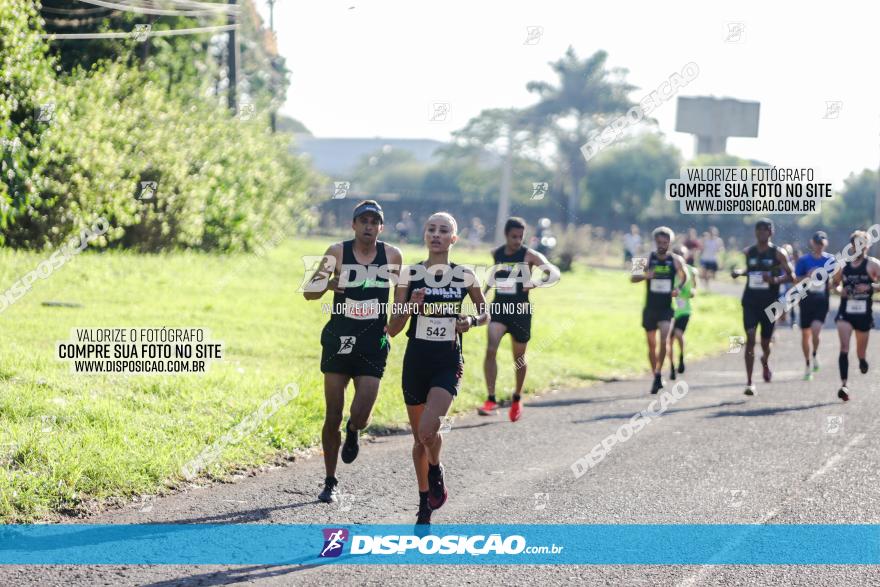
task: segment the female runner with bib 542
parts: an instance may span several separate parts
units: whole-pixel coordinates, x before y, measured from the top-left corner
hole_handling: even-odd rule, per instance
[[[426,222],[424,238],[429,258],[413,268],[417,273],[402,271],[387,333],[392,337],[401,332],[409,319],[408,341],[403,363],[402,388],[414,440],[412,455],[416,471],[420,500],[416,524],[430,524],[432,511],[441,507],[447,499],[443,468],[440,462],[442,438],[439,432],[441,424],[458,392],[463,371],[462,334],[471,328],[489,323],[487,304],[478,281],[471,270],[449,262],[449,250],[457,240],[457,223],[450,214],[443,212],[432,215]],[[461,310],[462,302],[467,294],[478,311],[476,315],[462,315]]]

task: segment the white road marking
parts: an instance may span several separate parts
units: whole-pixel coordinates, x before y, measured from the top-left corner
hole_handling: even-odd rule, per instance
[[[808,478],[807,483],[811,483],[834,468],[838,463],[842,461],[848,451],[865,437],[865,433],[860,433],[853,437],[844,447],[840,452],[832,456],[818,469]],[[697,584],[720,565],[702,565],[699,571],[677,583],[676,587],[689,587]],[[778,510],[775,509],[768,512],[761,517],[756,525],[762,525],[767,523],[778,514]],[[726,546],[719,554],[723,553],[739,543],[741,539]],[[780,506],[784,505],[786,499]]]

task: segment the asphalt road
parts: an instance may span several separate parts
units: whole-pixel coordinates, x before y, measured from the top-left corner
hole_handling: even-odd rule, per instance
[[[880,340],[871,340],[868,357],[873,372],[859,375],[856,360],[851,358],[851,401],[845,405],[837,399],[837,332],[826,328],[820,354],[822,368],[813,382],[802,381],[803,365],[797,331],[779,327],[772,359],[774,382],[758,385],[758,396],[744,397],[743,355],[736,352],[689,365],[683,377],[690,393],[627,442],[618,445],[586,475],[576,479],[570,465],[651,401],[648,378],[551,393],[527,402],[522,421],[512,424],[504,412],[497,417],[459,416],[445,436],[444,455],[450,499],[434,516],[434,523],[562,523],[566,524],[685,523],[880,523],[880,378]],[[244,582],[262,585],[533,584],[644,585],[880,585],[880,570],[875,566],[359,566],[332,567],[98,566],[0,567],[0,585],[214,585]],[[339,466],[343,502],[329,506],[315,500],[324,474],[321,457],[310,458],[232,483],[192,489],[171,496],[132,504],[85,521],[92,523],[202,522],[223,523],[412,523],[417,501],[408,434],[366,441],[355,464]],[[466,374],[466,382],[480,384],[479,374]],[[687,549],[687,544],[669,544],[669,549]],[[382,393],[399,393],[391,384]]]

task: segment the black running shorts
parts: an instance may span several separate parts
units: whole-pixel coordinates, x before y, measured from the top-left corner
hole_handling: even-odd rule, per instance
[[[368,376],[379,378],[383,376],[390,347],[390,341],[381,346],[377,343],[374,344],[372,339],[368,341],[357,341],[357,337],[346,337],[334,336],[325,327],[321,337],[322,348],[321,363],[321,372],[347,375],[351,377]]]
[[[862,332],[870,331],[874,325],[872,313],[856,314],[850,314],[842,311],[843,305],[843,301],[834,320],[836,321],[845,321],[850,323],[855,330]]]
[[[493,313],[491,316],[491,322],[502,324],[506,326],[508,332],[518,343],[527,343],[530,339],[532,315],[530,313],[512,314]]]
[[[660,322],[673,320],[674,310],[670,305],[669,307],[657,308],[646,307],[643,309],[642,324],[643,328],[647,331],[657,330]]]
[[[814,321],[818,321],[824,324],[829,308],[829,302],[827,296],[822,296],[816,297],[808,296],[799,303],[800,311],[799,324],[802,329],[810,328]]]
[[[436,387],[443,388],[454,397],[458,394],[463,373],[463,362],[436,361],[436,356],[414,348],[408,344],[403,360],[402,381],[402,387],[404,400],[407,405],[421,405],[426,403],[428,394],[431,388]]]
[[[682,315],[675,318],[673,328],[675,330],[681,330],[683,333],[686,329],[689,321],[690,315]]]
[[[761,330],[761,338],[766,339],[772,338],[775,324],[767,315],[765,311],[765,306],[748,304],[743,304],[743,326],[746,331],[756,329],[760,324]]]

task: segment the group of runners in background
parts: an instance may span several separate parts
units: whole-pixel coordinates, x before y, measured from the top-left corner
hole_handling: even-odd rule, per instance
[[[511,333],[516,384],[508,413],[513,423],[522,415],[521,397],[527,369],[526,347],[531,335],[530,291],[537,284],[558,280],[559,272],[541,253],[523,245],[525,221],[515,217],[507,220],[504,229],[506,243],[493,251],[492,272],[483,288],[471,268],[450,261],[450,250],[459,238],[457,220],[447,212],[433,213],[423,226],[427,258],[414,267],[420,271],[404,272],[401,250],[378,239],[384,228],[384,214],[379,203],[366,199],[355,206],[352,223],[355,238],[330,245],[303,294],[309,300],[319,299],[328,291],[333,291],[332,313],[321,335],[326,411],[322,437],[326,476],[319,500],[330,503],[338,500],[337,458],[351,464],[359,453],[359,432],[367,426],[391,347],[390,339],[406,329],[407,344],[403,359],[401,388],[414,440],[412,455],[420,495],[416,524],[430,524],[432,512],[443,506],[448,496],[441,456],[442,440],[440,428],[461,385],[464,368],[461,336],[472,328],[488,325],[488,343],[483,365],[488,399],[479,411],[484,415],[496,413],[499,406],[495,393],[498,345],[505,333]],[[345,402],[344,391],[351,380],[355,391],[345,429],[345,441],[340,432]],[[495,288],[491,315],[484,293]],[[465,312],[464,299],[469,298],[475,313]],[[393,304],[389,304],[389,293],[394,290]],[[389,268],[386,272],[368,269]]]
[[[769,362],[775,322],[786,314],[786,285],[804,293],[793,306],[800,309],[801,344],[805,362],[804,379],[809,382],[820,368],[817,353],[821,333],[830,305],[830,295],[840,295],[840,304],[835,318],[840,344],[838,366],[841,382],[837,395],[843,401],[849,401],[849,348],[854,334],[860,373],[867,374],[868,368],[866,353],[870,331],[873,327],[872,294],[880,288],[880,261],[867,254],[874,240],[865,230],[852,233],[840,259],[827,252],[828,238],[824,231],[817,231],[810,240],[810,251],[792,263],[790,248],[776,245],[771,240],[774,229],[772,220],[762,219],[755,224],[755,244],[744,249],[745,267],[731,269],[733,279],[745,277],[746,281],[741,301],[745,334],[746,395],[756,395],[753,374],[758,328],[760,332],[762,379],[769,383],[773,377]],[[654,377],[651,389],[653,395],[663,388],[662,371],[666,355],[670,357],[670,378],[684,372],[684,334],[691,312],[690,301],[696,289],[696,270],[688,243],[695,248],[696,231],[692,229],[683,245],[670,249],[676,237],[669,227],[658,227],[652,233],[654,248],[643,267],[633,264],[632,282],[647,281],[647,294],[641,322],[647,337],[649,363]],[[673,341],[679,342],[679,361],[676,369],[673,353],[666,350]],[[629,258],[634,260],[630,246],[636,240],[631,236],[625,246]],[[705,272],[718,270],[717,257],[712,268],[703,267]],[[638,228],[633,226],[630,235],[638,236]],[[718,237],[714,227],[709,236]]]
[[[446,211],[428,217],[423,234],[428,257],[411,268],[403,264],[401,250],[378,239],[384,228],[384,214],[378,202],[366,199],[355,206],[352,223],[354,238],[330,245],[304,292],[306,299],[315,300],[333,291],[332,313],[321,334],[326,412],[322,436],[326,476],[319,500],[329,503],[338,500],[337,458],[351,464],[359,453],[359,432],[367,427],[391,347],[390,339],[406,329],[407,344],[403,359],[401,388],[414,440],[412,455],[419,491],[418,524],[430,524],[432,512],[443,506],[448,496],[441,456],[442,442],[441,426],[459,390],[464,370],[462,336],[474,327],[488,326],[488,339],[483,366],[488,398],[478,411],[482,415],[496,414],[501,402],[496,398],[497,352],[504,334],[511,334],[515,383],[508,414],[513,423],[522,416],[521,396],[527,372],[526,349],[531,336],[532,316],[528,293],[537,285],[559,279],[559,270],[541,253],[524,245],[525,221],[514,216],[504,226],[505,243],[492,251],[492,274],[483,285],[469,267],[451,262],[449,252],[458,239],[458,221]],[[811,238],[811,251],[792,264],[790,253],[772,242],[773,222],[764,218],[755,225],[756,243],[744,250],[745,267],[731,270],[732,278],[746,277],[742,301],[745,338],[746,395],[756,394],[753,373],[758,327],[760,331],[762,377],[768,383],[772,377],[769,361],[775,321],[779,317],[768,310],[779,298],[783,283],[807,287],[799,307],[806,380],[818,370],[817,349],[832,292],[841,296],[836,320],[840,340],[839,367],[841,382],[838,398],[848,401],[849,344],[854,332],[860,371],[867,374],[866,348],[873,323],[871,301],[873,291],[880,288],[880,261],[867,255],[871,242],[866,232],[856,231],[850,237],[851,254],[841,261],[826,252],[828,236],[820,230]],[[708,283],[716,274],[724,244],[714,226],[699,241],[693,228],[679,245],[671,228],[658,226],[652,233],[653,249],[639,268],[636,260],[643,243],[635,225],[625,239],[626,258],[633,262],[632,282],[646,281],[647,293],[642,315],[653,379],[650,392],[655,395],[664,386],[662,371],[668,354],[671,380],[685,371],[685,334],[692,312],[691,301],[697,290],[696,256],[700,254],[701,277]],[[343,441],[341,432],[346,388],[351,380],[355,388]],[[491,288],[495,290],[491,308],[484,295]],[[464,312],[465,297],[470,299],[474,312]],[[815,280],[817,271],[824,271],[828,279]]]

